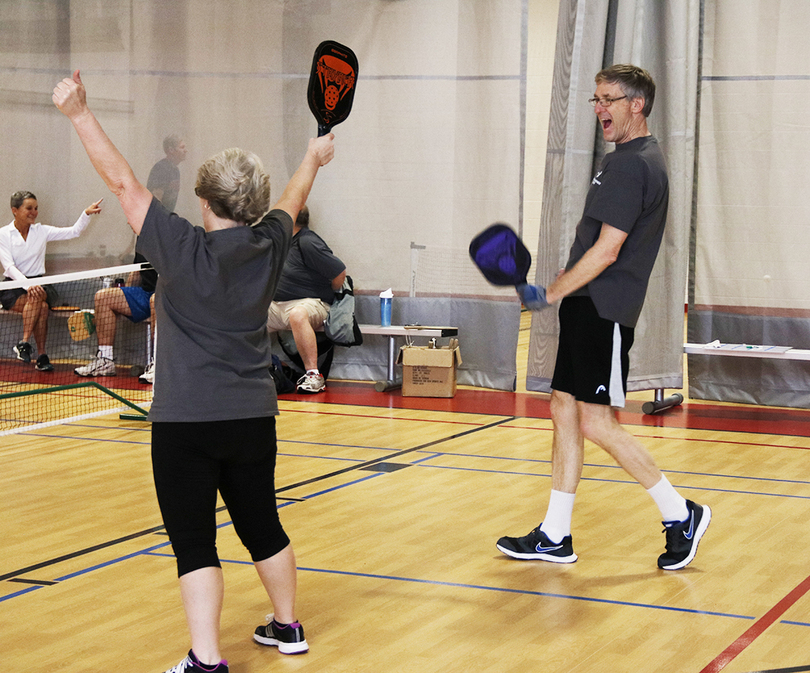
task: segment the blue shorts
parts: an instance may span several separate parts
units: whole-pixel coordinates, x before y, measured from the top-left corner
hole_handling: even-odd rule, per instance
[[[150,300],[152,293],[147,292],[138,286],[131,287],[127,286],[120,288],[123,292],[131,312],[131,316],[128,316],[132,322],[137,323],[145,320],[151,316]]]

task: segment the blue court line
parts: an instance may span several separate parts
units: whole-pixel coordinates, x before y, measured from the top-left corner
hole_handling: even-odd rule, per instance
[[[336,491],[346,487],[367,481],[367,480],[383,476],[388,473],[379,472],[375,472],[368,475],[343,484],[338,485],[306,496],[300,496],[303,500],[308,500],[318,496]],[[284,504],[296,504],[292,502]]]
[[[332,442],[317,442],[301,440],[291,440],[277,438],[277,444],[300,444],[314,446],[348,448],[366,449],[384,451],[399,451],[402,449],[385,447],[362,445],[341,444]]]
[[[617,600],[597,598],[549,592],[453,582],[389,575],[297,566],[298,572],[309,572],[378,580],[385,580],[445,587],[534,596],[552,598],[618,606],[639,608],[708,616],[714,616],[752,621],[758,617],[715,611],[711,611]],[[223,563],[238,565],[254,565],[250,561],[227,559],[219,559]],[[166,558],[174,558],[174,555],[148,551],[148,555]],[[782,620],[780,623],[810,627],[810,624]]]
[[[707,473],[679,470],[661,469],[666,474],[674,474],[720,478],[735,479],[806,485],[810,485],[810,480],[779,479],[775,478],[747,476],[729,474]],[[551,464],[551,460],[480,454],[472,454],[449,452],[441,452],[435,451],[434,456],[464,457],[489,459],[493,460],[518,461],[541,464]],[[624,470],[620,465],[610,464],[600,464],[584,463],[583,467],[601,468],[619,470]]]
[[[108,430],[116,426],[91,424],[80,422],[67,423],[71,427],[78,427],[96,429]],[[138,432],[151,432],[151,424],[147,424],[142,427],[134,427],[126,428],[127,431]]]
[[[109,443],[132,444],[150,446],[152,441],[140,441],[124,440],[97,438],[93,437],[67,436],[51,434],[33,433],[23,433],[28,437],[40,437],[52,439],[60,439],[76,441],[87,441]]]
[[[405,577],[304,567],[298,567],[298,571],[322,573],[371,579],[379,579],[403,582],[505,593],[527,595],[602,604],[711,616],[748,620],[755,620],[757,617],[720,612],[597,598],[538,591],[516,589]],[[165,541],[138,551],[56,578],[56,582],[64,581],[141,556],[151,556],[169,558],[174,558],[173,554],[161,553],[157,551],[168,547],[172,543]],[[383,476],[387,473],[374,473],[362,478],[305,496],[305,500],[309,499],[378,477]],[[34,586],[0,597],[0,603],[46,587],[40,586]],[[250,561],[221,559],[222,563],[245,565],[253,565]],[[785,620],[779,620],[782,624],[810,627],[810,623]],[[234,525],[230,520],[217,525],[217,530]],[[292,501],[278,505],[278,509],[298,503]],[[432,456],[426,456],[424,460],[429,460]]]
[[[0,596],[0,603],[11,599],[16,598],[40,589],[47,588],[44,586],[32,586],[21,590],[4,596]]]
[[[676,489],[729,493],[748,495],[756,495],[785,498],[804,499],[810,500],[810,495],[797,495],[728,489],[689,485],[673,484]],[[473,472],[532,477],[551,478],[552,474],[546,474],[474,468],[469,468],[435,465],[427,465],[421,462],[420,467],[468,472]],[[637,481],[630,479],[615,479],[599,478],[582,476],[580,481],[586,481],[637,485]]]
[[[282,452],[278,452],[276,457],[299,458],[306,458],[313,459],[349,462],[359,463],[366,462],[367,459],[350,458],[346,457],[330,456],[322,456],[311,454],[299,454]]]
[[[552,460],[493,455],[430,451],[419,451],[415,453],[429,453],[426,457],[411,461],[411,464],[418,464],[436,457],[459,457],[479,459],[511,461],[550,465]],[[735,479],[789,484],[810,485],[810,480],[783,479],[726,474],[708,473],[678,470],[662,469],[662,473],[696,476],[704,476],[723,479]],[[284,452],[277,455],[288,457],[298,457],[360,462],[365,462],[366,459],[336,457],[289,453]],[[394,452],[399,450],[380,447],[333,444],[317,444],[310,442],[298,442],[291,440],[284,440],[285,442],[339,447],[354,448]],[[623,470],[620,465],[584,463],[584,467]],[[503,474],[525,474],[504,471]],[[497,469],[490,472],[501,473]]]

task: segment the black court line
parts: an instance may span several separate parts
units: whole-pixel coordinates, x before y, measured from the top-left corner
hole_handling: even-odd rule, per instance
[[[321,481],[353,471],[360,470],[385,462],[390,462],[392,459],[418,451],[483,430],[489,429],[517,419],[517,417],[513,416],[498,421],[461,432],[448,437],[432,441],[412,448],[406,449],[383,456],[338,470],[277,489],[275,493],[279,493]]]
[[[465,436],[469,434],[494,427],[515,420],[514,416],[462,432],[415,447],[390,454],[316,477],[283,487],[276,490],[276,494],[289,490],[328,479],[345,473],[370,467],[389,461],[393,458],[419,451],[438,444]],[[10,580],[24,574],[47,567],[125,542],[159,532],[164,531],[164,526],[160,525],[64,555],[4,574],[0,576],[0,581]],[[216,509],[217,513],[227,510],[225,506]],[[293,501],[304,501],[298,498],[282,498]]]
[[[41,586],[49,586],[54,585],[59,583],[55,581],[45,580],[39,580],[19,578],[13,578],[8,581],[14,582],[34,585]]]
[[[797,673],[810,671],[810,665],[802,666],[794,667],[763,670],[750,672],[751,673]]]
[[[9,580],[18,576],[32,571],[37,570],[69,560],[106,548],[153,533],[163,529],[162,525],[102,543],[46,561],[41,562],[0,576],[0,581]]]

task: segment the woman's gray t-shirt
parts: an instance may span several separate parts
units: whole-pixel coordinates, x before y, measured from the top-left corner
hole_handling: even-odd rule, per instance
[[[193,422],[240,419],[276,415],[278,410],[275,388],[268,369],[271,361],[269,336],[266,329],[267,315],[291,240],[293,224],[288,214],[280,210],[270,211],[259,224],[209,232],[166,210],[157,199],[153,199],[138,239],[137,250],[150,261],[159,274],[156,295],[157,344],[154,394],[149,420],[161,422]]]

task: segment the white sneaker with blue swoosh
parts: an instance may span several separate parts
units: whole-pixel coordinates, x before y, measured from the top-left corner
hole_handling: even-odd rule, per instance
[[[573,551],[572,538],[569,534],[558,543],[553,542],[542,532],[539,526],[527,535],[519,538],[511,537],[501,537],[495,545],[503,553],[513,558],[524,560],[540,560],[558,563],[574,563],[578,557]]]
[[[658,557],[658,566],[665,570],[678,570],[689,564],[695,557],[698,545],[710,522],[712,514],[709,506],[701,506],[687,499],[688,518],[682,522],[664,522],[666,537],[666,552]]]

